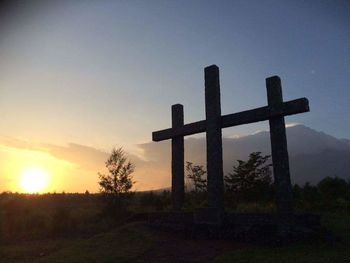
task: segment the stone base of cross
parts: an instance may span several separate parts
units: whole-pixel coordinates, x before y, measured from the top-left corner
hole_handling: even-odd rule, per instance
[[[290,176],[286,134],[284,116],[292,115],[309,111],[308,99],[304,98],[283,102],[282,94],[281,81],[277,75],[266,79],[267,97],[268,106],[231,114],[221,116],[220,95],[219,69],[215,64],[205,68],[205,99],[206,119],[201,121],[184,125],[183,108],[182,104],[176,104],[172,106],[172,127],[168,129],[157,131],[152,133],[152,137],[153,141],[172,140],[172,200],[174,210],[181,210],[184,200],[184,136],[206,132],[207,156],[207,172],[209,208],[213,208],[222,211],[224,207],[223,203],[224,187],[223,177],[222,128],[230,127],[262,121],[268,120],[270,127],[271,148],[273,167],[274,181],[276,190],[277,208],[279,214],[286,215],[293,213],[293,202]]]

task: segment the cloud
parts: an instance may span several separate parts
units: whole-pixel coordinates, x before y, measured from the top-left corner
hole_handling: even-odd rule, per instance
[[[26,140],[10,137],[4,136],[0,138],[0,144],[4,146],[23,150],[27,150],[43,152],[47,153],[56,158],[67,161],[76,165],[80,168],[87,170],[99,169],[103,165],[109,154],[101,150],[91,147],[74,143],[70,143],[65,146],[58,145],[45,143],[34,142],[30,142]]]
[[[171,146],[170,141],[165,141],[157,143],[153,142],[145,143],[137,145],[142,151],[144,157],[140,158],[135,155],[129,155],[130,159],[135,163],[136,167],[135,176],[135,180],[138,182],[135,186],[136,189],[157,189],[167,187],[169,187],[171,183]]]
[[[69,143],[66,145],[58,145],[46,143],[32,142],[18,138],[3,136],[0,139],[0,145],[21,150],[27,150],[47,153],[56,158],[74,164],[79,171],[80,176],[84,176],[84,172],[90,174],[105,171],[105,162],[111,153],[96,148],[75,143]],[[160,143],[151,143],[141,144],[137,146],[142,150],[145,158],[142,158],[135,154],[127,153],[128,157],[136,166],[136,170],[134,174],[134,178],[136,182],[135,186],[135,190],[156,189],[170,186],[170,142],[162,142]]]
[[[136,168],[133,179],[137,182],[134,188],[136,190],[157,189],[171,186],[171,142],[169,140],[161,142],[150,142],[136,145],[139,149],[138,154],[127,153],[129,159],[135,164]],[[59,159],[73,163],[78,167],[79,177],[89,173],[93,177],[97,184],[97,172],[104,172],[104,165],[110,153],[93,147],[74,143],[70,143],[64,146],[51,144],[37,143],[31,143],[27,141],[19,139],[7,137],[0,137],[0,144],[11,147],[45,152]],[[312,130],[302,125],[297,125],[293,123],[287,130],[288,136],[288,145],[292,171],[293,167],[297,167],[296,155],[314,154],[321,153],[330,149],[345,151],[348,146],[332,137]],[[259,151],[265,154],[270,154],[270,133],[265,131],[246,136],[242,136],[237,138],[227,137],[223,137],[223,156],[224,170],[225,174],[232,170],[232,166],[237,165],[237,159],[246,160],[251,152]],[[185,161],[189,161],[206,166],[206,137],[189,137],[185,139]],[[300,169],[295,168],[295,178],[306,178]],[[140,151],[144,156],[139,156]]]
[[[43,147],[40,146],[40,143],[36,143],[30,142],[26,140],[15,138],[7,136],[1,136],[0,139],[0,144],[4,146],[25,150],[29,150],[40,151],[44,150]]]
[[[128,158],[135,164],[136,168],[134,178],[136,182],[135,187],[136,190],[157,189],[171,186],[171,140],[160,142],[150,142],[137,145],[143,154],[141,157],[132,153],[128,153]],[[0,144],[10,147],[15,148],[36,151],[45,152],[58,159],[67,161],[76,165],[80,173],[83,177],[84,171],[91,173],[104,172],[106,167],[104,165],[110,153],[88,146],[75,143],[70,143],[66,145],[58,145],[46,143],[36,143],[16,138],[6,137],[0,137]],[[206,141],[205,137],[195,138],[191,137],[185,139],[185,160],[198,164],[206,165]],[[238,138],[223,138],[224,159],[224,163],[228,165],[226,170],[232,167],[233,159],[238,159],[237,150],[237,146],[235,142],[239,142],[246,137]],[[247,152],[240,149],[238,152],[243,153]]]
[[[286,123],[285,127],[287,128],[292,127],[299,125],[300,125],[300,123],[294,122],[290,123]]]
[[[62,146],[50,144],[44,144],[46,151],[53,156],[59,159],[63,159],[76,164],[81,168],[87,170],[93,170],[97,171],[102,168],[109,155],[107,152],[88,146],[83,145],[74,143],[70,143],[66,146]]]

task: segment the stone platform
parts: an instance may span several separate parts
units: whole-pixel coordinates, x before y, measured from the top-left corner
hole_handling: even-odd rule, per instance
[[[184,235],[190,238],[200,238],[225,239],[241,241],[271,243],[277,243],[308,239],[317,236],[321,229],[320,220],[320,216],[306,213],[289,215],[287,219],[283,218],[284,220],[281,229],[281,217],[274,213],[205,213],[213,211],[205,210],[201,210],[192,213],[188,212],[151,213],[148,217],[148,224],[152,229],[176,233]],[[286,219],[288,223],[286,227]]]

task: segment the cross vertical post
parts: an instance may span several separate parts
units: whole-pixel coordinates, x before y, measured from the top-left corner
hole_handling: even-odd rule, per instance
[[[184,197],[184,136],[177,136],[172,139],[172,204],[174,210],[179,210],[183,207]],[[172,128],[175,129],[184,126],[184,120],[183,105],[179,104],[174,104],[176,105],[172,105]]]
[[[291,178],[290,180],[289,161],[287,147],[286,131],[285,126],[284,116],[280,116],[276,117],[269,118],[271,148],[274,177],[276,190],[277,206],[278,213],[281,215],[285,215],[293,213]],[[271,110],[278,111],[282,111],[283,101],[282,95],[281,80],[277,75],[266,79],[266,83],[268,102],[268,106]]]
[[[214,208],[223,209],[223,190],[224,192],[223,177],[222,140],[221,121],[220,89],[219,76],[219,68],[215,65],[213,65],[205,68],[205,100],[206,122],[206,133],[207,155],[207,171],[208,191],[209,207]]]

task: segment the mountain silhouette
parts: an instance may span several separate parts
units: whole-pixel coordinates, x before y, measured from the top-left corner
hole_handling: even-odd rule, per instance
[[[315,184],[327,176],[337,176],[350,181],[350,140],[337,138],[302,125],[296,125],[287,128],[287,137],[291,176],[292,183],[297,183],[302,185],[308,182]],[[247,160],[250,153],[259,151],[266,155],[271,155],[270,140],[270,135],[269,131],[262,131],[247,136],[237,137],[223,137],[223,151],[224,175],[233,170],[232,167],[237,164],[237,160]],[[138,178],[139,181],[149,181],[149,184],[159,181],[159,188],[169,185],[171,175],[171,146],[170,141],[165,141],[156,143],[152,142],[139,145],[148,158],[149,162],[140,162],[135,164],[147,171],[152,171]],[[190,161],[197,164],[206,165],[206,141],[205,137],[189,137],[185,139],[185,160]]]
[[[295,125],[287,129],[288,150],[289,154],[291,175],[293,183],[303,184],[306,182],[310,182],[314,184],[318,182],[327,176],[337,176],[346,179],[350,179],[350,164],[349,160],[350,154],[350,141],[345,139],[338,139],[323,132],[319,132],[303,125]],[[269,132],[265,131],[251,135],[235,139],[226,138],[224,143],[225,155],[224,163],[226,171],[232,167],[227,167],[228,163],[232,157],[245,160],[251,151],[260,151],[265,154],[271,154]]]
[[[303,125],[296,125],[291,127],[287,128],[287,134],[289,158],[290,162],[291,178],[293,183],[303,184],[306,182],[310,182],[314,184],[318,182],[327,176],[337,176],[346,179],[350,179],[350,164],[349,160],[350,154],[350,141],[345,139],[338,139],[325,133],[316,131]],[[246,160],[249,153],[256,151],[260,151],[265,154],[270,154],[270,136],[269,132],[266,131],[239,138],[225,138],[224,147],[224,165],[226,171],[231,169],[234,164],[231,159],[241,159]],[[231,166],[228,165],[231,161]]]

